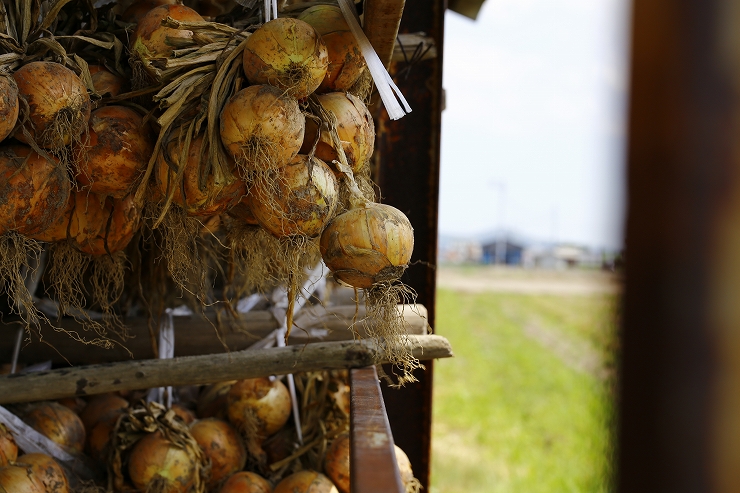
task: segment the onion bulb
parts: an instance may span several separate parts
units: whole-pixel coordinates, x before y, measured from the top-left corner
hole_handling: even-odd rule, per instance
[[[15,133],[15,137],[23,142],[27,142],[24,131],[29,133],[36,143],[45,148],[58,149],[80,139],[81,135],[86,129],[91,110],[91,102],[86,86],[74,72],[62,65],[54,62],[36,61],[22,66],[13,75],[18,87],[19,97],[25,99],[30,109],[29,120]]]
[[[194,422],[196,418],[193,412],[183,406],[179,404],[172,404],[171,410],[175,413],[175,417],[181,420],[185,425],[189,425]]]
[[[107,461],[109,444],[118,419],[123,410],[119,410],[117,414],[110,415],[105,419],[98,421],[88,434],[87,439],[87,451],[92,458],[104,465]]]
[[[78,172],[76,181],[95,194],[108,195],[119,199],[126,196],[133,188],[138,179],[143,173],[151,156],[153,147],[147,127],[139,113],[127,107],[111,105],[95,110],[91,115],[89,122],[89,142],[76,146],[75,155],[79,157],[77,164]]]
[[[0,234],[9,231],[15,231],[29,236],[42,231],[49,227],[63,215],[70,195],[71,184],[66,172],[53,157],[44,158],[27,146],[18,144],[0,147]]]
[[[359,172],[371,157],[374,151],[375,131],[373,118],[365,104],[357,97],[348,93],[328,93],[317,97],[326,111],[333,113],[337,120],[337,133],[346,157],[348,165],[352,168],[353,172]],[[323,128],[314,155],[328,163],[340,159],[328,130]],[[313,146],[318,128],[314,120],[308,119],[306,125],[306,130],[303,144],[300,153],[308,153]]]
[[[232,475],[223,485],[219,491],[219,493],[272,493],[272,488],[269,482],[257,474],[252,472],[243,471]]]
[[[89,65],[88,68],[91,76],[93,87],[98,95],[114,97],[123,92],[126,82],[122,77],[111,72],[101,65]]]
[[[342,493],[350,493],[350,437],[348,433],[343,433],[336,437],[327,450],[324,460],[324,469],[327,475]]]
[[[56,443],[75,453],[82,453],[85,445],[85,428],[80,418],[70,409],[55,402],[42,402],[32,407],[30,411],[22,417],[26,423],[37,431]]]
[[[411,483],[415,479],[413,473],[410,460],[406,454],[398,445],[394,445],[397,465],[398,465],[402,482],[405,487]]]
[[[266,377],[236,381],[232,386],[227,397],[228,407],[228,415],[229,421],[242,431],[252,431],[262,438],[272,435],[285,425],[291,413],[291,406],[290,395],[284,384],[278,378],[273,381]]]
[[[212,488],[234,473],[244,468],[247,457],[246,449],[237,431],[228,422],[215,418],[210,418],[194,422],[190,427],[190,432],[204,453],[211,463],[211,473],[207,487]]]
[[[196,415],[200,418],[218,417],[216,418],[226,419],[227,413],[227,402],[228,394],[232,385],[237,381],[228,381],[226,382],[220,382],[203,388],[198,398],[196,406]]]
[[[413,229],[407,217],[400,211],[388,205],[372,203],[367,203],[337,216],[327,226],[320,238],[320,250],[325,263],[334,274],[335,278],[351,286],[359,288],[371,288],[375,283],[392,281],[399,278],[405,270],[411,257],[413,249]]]
[[[272,493],[338,493],[336,486],[324,475],[315,471],[307,470],[302,470],[283,479],[274,489]]]
[[[223,109],[220,118],[220,134],[223,144],[234,159],[245,165],[247,169],[258,171],[277,168],[287,164],[298,152],[304,139],[305,118],[295,99],[283,94],[281,90],[268,85],[256,85],[245,88],[231,97]]]
[[[15,126],[18,116],[19,111],[18,88],[13,78],[8,76],[0,76],[0,141],[5,139],[11,133]]]
[[[17,463],[18,465],[30,467],[33,475],[41,481],[45,488],[45,493],[68,493],[70,490],[68,480],[62,468],[53,458],[48,455],[40,453],[26,454],[18,458]]]
[[[18,447],[12,435],[4,424],[0,423],[0,467],[3,467],[16,460],[18,453]]]
[[[346,21],[339,7],[334,5],[315,5],[305,10],[298,18],[314,27],[321,37],[326,46],[329,61],[326,75],[316,92],[346,91],[354,84],[366,68],[366,63],[359,46]]]
[[[297,155],[287,165],[272,172],[264,179],[256,180],[247,199],[250,208],[262,227],[277,237],[300,235],[311,237],[318,236],[335,212],[338,201],[338,187],[333,172],[323,161],[303,155]]]
[[[291,18],[277,18],[266,23],[249,36],[245,44],[243,59],[243,66],[246,77],[253,84],[270,84],[284,90],[297,99],[302,99],[314,92],[325,78],[329,61],[327,50],[319,34],[312,26],[300,20]]]
[[[30,467],[12,466],[0,467],[0,493],[46,493],[46,489],[40,478],[33,473]]]
[[[136,488],[142,491],[154,491],[158,487],[169,493],[185,493],[189,491],[196,476],[196,459],[190,456],[186,449],[171,443],[160,431],[147,434],[139,440],[133,448],[129,457],[128,470],[130,479]]]
[[[122,20],[125,22],[137,24],[148,12],[157,7],[164,5],[172,5],[178,2],[175,0],[137,0],[130,5],[121,15]]]
[[[194,33],[189,30],[171,28],[162,26],[162,21],[169,17],[179,21],[198,22],[204,20],[196,11],[182,5],[167,5],[157,6],[146,13],[139,21],[136,29],[131,39],[131,51],[141,59],[162,58],[170,57],[175,48],[171,41],[179,39],[192,39]]]
[[[112,393],[108,393],[95,396],[90,400],[85,408],[80,415],[81,420],[85,428],[86,433],[89,434],[92,430],[99,422],[107,420],[119,414],[129,406],[128,401],[117,395]]]

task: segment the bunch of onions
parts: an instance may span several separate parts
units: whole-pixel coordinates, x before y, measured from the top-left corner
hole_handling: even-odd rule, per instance
[[[338,493],[336,486],[325,476],[318,472],[310,470],[302,470],[291,475],[283,479],[274,489],[272,493]]]
[[[223,485],[219,491],[219,493],[272,493],[273,491],[271,485],[267,480],[255,473],[246,471],[242,471],[232,475],[228,479]]]
[[[291,412],[290,394],[284,384],[278,378],[272,381],[266,377],[236,381],[232,386],[227,397],[229,421],[243,432],[253,432],[258,442],[276,432],[286,424]]]
[[[40,146],[49,149],[58,150],[73,142],[80,141],[87,125],[91,110],[91,101],[85,85],[73,71],[58,63],[43,61],[36,61],[24,65],[12,75],[17,85],[20,98],[24,99],[30,111],[27,122],[15,132],[15,137],[25,143],[30,137]]]
[[[89,119],[89,141],[76,146],[75,153],[77,157],[77,182],[93,193],[109,196],[120,199],[129,194],[144,171],[151,155],[153,147],[148,129],[142,118],[136,111],[124,106],[105,106],[94,111]]]
[[[13,78],[6,75],[0,75],[0,141],[8,137],[14,128],[17,120],[19,111],[18,88]]]
[[[371,157],[374,151],[375,131],[373,119],[366,105],[358,98],[352,94],[335,92],[316,96],[318,100],[326,111],[332,113],[336,118],[337,122],[336,129],[349,166],[355,174],[364,167]],[[335,160],[339,160],[339,156],[328,130],[322,127],[315,150],[315,156],[329,163]],[[308,153],[313,148],[319,129],[314,120],[307,119],[304,141],[300,153]]]
[[[51,440],[74,453],[82,453],[85,445],[85,428],[80,418],[70,409],[55,402],[43,402],[33,406],[24,416],[23,420],[31,427]]]
[[[367,202],[333,218],[321,235],[320,248],[322,257],[337,279],[355,288],[370,288],[375,284],[393,281],[399,278],[407,267],[413,251],[413,229],[407,217],[400,210],[388,205]]]
[[[325,454],[324,463],[324,469],[327,475],[342,493],[350,493],[350,437],[348,433],[343,433],[335,438]]]
[[[108,393],[95,396],[88,403],[84,410],[80,413],[80,417],[86,432],[89,435],[95,427],[99,423],[118,416],[122,412],[130,406],[127,400],[113,393]]]
[[[113,73],[101,65],[89,65],[88,69],[91,76],[93,87],[96,93],[101,96],[106,96],[115,97],[122,93],[127,84],[126,83],[125,79]]]
[[[250,209],[262,227],[277,237],[300,235],[310,238],[318,236],[335,212],[338,201],[338,187],[332,170],[321,160],[304,155],[298,155],[285,166],[276,170],[264,179],[255,181],[247,199]]]
[[[134,486],[141,491],[159,491],[171,493],[188,493],[197,479],[197,459],[192,456],[186,448],[177,445],[168,440],[160,430],[147,434],[137,442],[130,453],[128,467],[129,476]]]
[[[4,424],[0,423],[0,467],[3,467],[16,460],[18,453],[18,448],[12,435]]]
[[[10,465],[5,467],[0,468],[0,493],[46,493],[46,489],[40,478],[35,475],[30,468],[19,466]]]
[[[213,488],[231,475],[244,468],[246,463],[247,455],[244,445],[237,431],[228,422],[215,418],[209,418],[192,423],[190,427],[191,434],[211,463],[211,473],[207,484],[208,488]]]
[[[301,20],[290,18],[277,18],[263,25],[249,36],[245,44],[243,56],[243,66],[246,77],[253,84],[270,84],[284,90],[297,99],[302,99],[314,92],[325,78],[329,61],[327,50],[319,34],[312,26]]]
[[[316,92],[346,91],[355,83],[366,68],[366,63],[359,46],[346,21],[339,7],[334,5],[315,5],[305,10],[298,18],[314,27],[321,37],[326,46],[329,61],[326,75]]]
[[[232,386],[237,381],[226,381],[217,383],[203,388],[198,398],[196,406],[196,414],[200,419],[214,417],[222,419],[226,419],[227,413],[227,402],[228,394]]]
[[[70,489],[68,480],[61,466],[51,457],[45,454],[39,453],[31,453],[19,457],[16,463],[18,466],[30,467],[31,475],[40,480],[44,487],[44,491],[48,493],[69,493]]]
[[[305,126],[305,118],[296,100],[284,94],[280,89],[267,85],[254,85],[241,90],[229,99],[220,114],[220,134],[222,142],[230,154],[245,171],[264,171],[284,166],[297,154],[303,142]]]

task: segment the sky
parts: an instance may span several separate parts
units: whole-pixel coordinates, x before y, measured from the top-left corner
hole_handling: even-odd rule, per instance
[[[622,0],[486,0],[476,22],[448,10],[446,17],[443,76],[447,104],[442,119],[441,170],[439,226],[441,235],[463,237],[482,236],[502,228],[529,241],[562,241],[597,247],[619,248],[623,241],[625,128],[627,75],[628,1]]]

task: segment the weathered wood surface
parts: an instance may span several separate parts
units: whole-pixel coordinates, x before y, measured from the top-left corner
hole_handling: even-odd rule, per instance
[[[223,354],[182,357],[165,360],[156,359],[118,362],[22,374],[9,375],[0,377],[0,404],[90,395],[116,391],[143,389],[158,387],[207,384],[232,380],[310,371],[363,367],[377,363],[374,359],[374,347],[371,341],[352,341],[326,342]],[[422,360],[453,356],[449,342],[444,337],[432,335],[408,337],[414,356]]]
[[[351,423],[350,428],[350,470],[351,492],[356,493],[406,493],[400,477],[400,472],[395,457],[394,443],[375,367],[350,370]]]
[[[434,39],[422,33],[410,33],[406,34],[398,34],[392,55],[392,62],[410,62],[415,53],[418,52],[416,62],[436,58],[437,56],[437,51]]]
[[[364,14],[364,24],[363,29],[381,61],[387,68],[391,61],[405,4],[405,0],[366,0]]]

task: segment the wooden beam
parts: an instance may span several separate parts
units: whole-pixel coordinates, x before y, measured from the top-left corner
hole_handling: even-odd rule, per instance
[[[351,421],[350,426],[350,472],[351,492],[356,493],[405,493],[405,489],[401,480],[399,468],[395,456],[394,443],[375,367],[350,370]]]
[[[364,12],[364,24],[363,29],[381,61],[388,67],[391,61],[402,16],[404,10],[405,0],[366,0]]]
[[[370,340],[317,343],[213,355],[193,356],[162,360],[156,359],[110,363],[22,374],[9,375],[0,377],[0,404],[53,399],[75,396],[83,396],[118,391],[144,389],[166,386],[179,386],[208,384],[224,381],[311,371],[362,367],[378,363],[374,358],[374,345]],[[415,357],[424,360],[453,356],[449,342],[441,336],[429,336],[409,336],[409,343]]]

